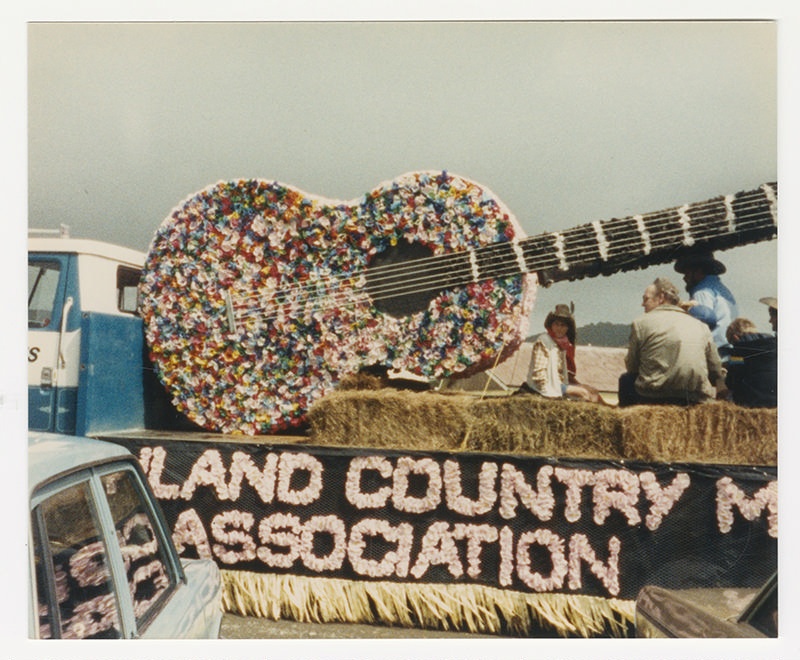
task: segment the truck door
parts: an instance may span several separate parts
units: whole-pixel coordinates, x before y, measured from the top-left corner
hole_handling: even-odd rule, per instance
[[[80,343],[78,287],[74,256],[67,254],[30,254],[28,266],[28,363],[29,429],[73,433],[75,428]]]

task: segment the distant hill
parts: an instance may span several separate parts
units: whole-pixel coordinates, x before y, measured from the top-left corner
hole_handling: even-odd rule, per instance
[[[630,324],[615,324],[607,322],[593,323],[583,326],[577,328],[577,337],[579,345],[588,345],[600,347],[627,347],[630,333]],[[526,341],[533,341],[538,334],[528,337]]]
[[[607,347],[627,347],[630,333],[630,324],[617,324],[606,322],[599,323],[593,323],[583,326],[577,328],[577,341],[579,345],[587,345]]]

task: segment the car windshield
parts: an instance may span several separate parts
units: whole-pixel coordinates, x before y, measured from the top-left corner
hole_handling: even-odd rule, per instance
[[[53,308],[62,264],[56,261],[30,261],[28,265],[28,327],[40,328],[48,326],[51,322],[53,317]]]

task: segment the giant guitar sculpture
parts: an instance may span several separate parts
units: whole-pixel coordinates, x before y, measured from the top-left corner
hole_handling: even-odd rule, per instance
[[[393,179],[352,202],[325,200],[280,183],[254,179],[218,183],[192,195],[173,210],[154,235],[140,287],[140,307],[152,361],[175,406],[200,427],[226,433],[265,434],[300,426],[311,404],[334,389],[339,379],[372,364],[403,370],[431,379],[478,372],[515,351],[524,338],[538,283],[610,274],[670,261],[681,248],[701,245],[717,250],[773,238],[777,232],[777,185],[769,183],[756,189],[647,214],[588,223],[572,229],[525,238],[514,215],[484,186],[447,172],[415,172]]]

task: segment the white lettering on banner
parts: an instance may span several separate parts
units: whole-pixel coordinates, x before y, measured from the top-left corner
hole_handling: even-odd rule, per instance
[[[393,467],[387,459],[381,456],[361,456],[351,459],[347,473],[345,487],[345,494],[349,503],[359,509],[374,508],[383,508],[394,490],[391,486],[384,486],[371,493],[364,493],[361,488],[361,478],[364,471],[370,470],[378,472],[383,479],[387,480],[393,475]]]
[[[448,509],[465,516],[473,516],[483,515],[491,511],[497,499],[497,492],[494,487],[499,469],[496,463],[484,462],[481,467],[478,479],[478,500],[473,500],[463,495],[461,474],[461,470],[458,462],[454,460],[445,460],[444,465],[444,479],[446,501]]]
[[[720,532],[727,533],[731,531],[734,519],[734,507],[739,510],[742,515],[746,520],[751,521],[758,519],[766,508],[768,514],[768,533],[772,538],[777,538],[778,534],[777,520],[778,510],[777,500],[778,496],[777,481],[772,481],[749,497],[734,483],[730,477],[724,476],[717,481],[717,521]]]
[[[662,488],[658,482],[653,472],[644,472],[639,475],[640,483],[647,498],[652,504],[650,511],[646,516],[645,521],[647,528],[653,531],[659,527],[664,518],[671,510],[674,505],[691,483],[689,475],[685,473],[677,473],[670,485]]]
[[[299,540],[302,529],[302,523],[297,515],[285,513],[275,513],[263,519],[259,525],[258,532],[259,539],[264,545],[257,548],[256,552],[259,559],[269,567],[290,568],[299,556],[300,552]],[[275,552],[273,548],[285,548],[286,551]]]
[[[400,457],[397,462],[397,466],[394,473],[392,500],[394,506],[397,510],[412,513],[422,513],[433,510],[438,506],[441,500],[442,481],[438,464],[431,458],[415,459],[408,457]],[[408,496],[409,480],[409,474],[425,475],[427,479],[427,489],[425,495],[421,497]]]
[[[322,476],[323,468],[322,463],[311,455],[291,452],[278,454],[269,453],[265,456],[263,468],[259,468],[245,452],[235,452],[232,457],[230,471],[226,469],[219,451],[212,449],[204,451],[193,464],[188,477],[182,485],[167,484],[162,481],[167,453],[163,447],[142,447],[139,454],[139,460],[156,497],[166,500],[181,498],[190,501],[198,487],[211,487],[219,501],[236,501],[240,496],[242,483],[246,480],[254,489],[263,503],[271,503],[276,496],[278,501],[295,505],[308,504],[319,498],[323,484]],[[295,472],[308,472],[308,484],[301,489],[292,488],[292,478]]]
[[[501,587],[512,584],[514,574],[534,592],[549,592],[566,588],[577,592],[583,585],[583,563],[598,578],[611,596],[619,594],[619,558],[621,543],[614,535],[608,540],[608,561],[599,560],[586,535],[573,534],[566,538],[548,529],[525,530],[516,538],[512,528],[438,521],[430,524],[421,537],[417,557],[412,557],[415,535],[414,527],[408,523],[391,524],[384,520],[369,518],[358,521],[348,531],[346,523],[336,515],[312,516],[305,523],[296,515],[276,513],[262,519],[257,528],[257,538],[253,536],[254,518],[249,512],[234,510],[218,514],[211,522],[211,538],[217,542],[210,546],[208,537],[195,513],[178,521],[173,532],[173,541],[181,553],[188,546],[194,546],[201,557],[209,557],[208,548],[212,547],[213,555],[227,565],[258,560],[270,567],[290,569],[298,559],[308,569],[316,573],[325,573],[341,569],[346,559],[356,574],[372,577],[422,578],[432,566],[443,565],[453,578],[468,577],[477,581],[488,571],[497,574]],[[390,547],[380,558],[364,556],[368,537],[382,537]],[[499,543],[499,566],[487,567],[481,559],[484,547]],[[320,557],[315,549],[314,539],[319,534],[328,536],[331,541],[329,551]],[[533,545],[545,548],[548,560],[539,562],[531,552]]]
[[[409,523],[401,523],[395,526],[384,520],[378,519],[363,519],[352,527],[348,547],[348,558],[354,570],[358,574],[373,577],[384,577],[395,575],[402,578],[407,576],[409,568],[411,549],[413,538],[413,526]],[[365,538],[382,536],[386,542],[396,544],[396,549],[388,551],[381,560],[363,557],[367,544]]]
[[[436,510],[442,503],[453,513],[471,517],[486,515],[496,509],[504,519],[516,519],[520,505],[542,521],[553,520],[556,503],[552,485],[557,482],[565,486],[563,518],[571,524],[580,520],[584,488],[590,489],[594,523],[603,525],[613,510],[619,511],[630,527],[641,523],[640,502],[642,492],[650,507],[645,513],[647,529],[656,530],[691,483],[689,474],[679,472],[670,484],[661,486],[652,472],[637,473],[624,469],[607,468],[595,471],[547,465],[538,468],[533,486],[522,470],[509,463],[482,462],[478,469],[478,497],[473,499],[463,494],[463,467],[459,461],[449,458],[440,463],[431,458],[397,457],[394,462],[385,456],[367,455],[350,458],[344,485],[344,496],[358,510],[392,507],[404,513],[420,514]],[[209,487],[220,501],[238,501],[244,481],[250,485],[264,504],[279,502],[294,505],[306,505],[317,501],[322,495],[324,466],[315,456],[299,452],[266,453],[260,466],[246,452],[234,451],[227,469],[218,450],[207,449],[194,462],[184,484],[170,484],[163,481],[167,453],[164,447],[142,447],[138,458],[158,499],[191,499],[198,488]],[[382,483],[376,490],[363,490],[363,475],[372,471]],[[409,492],[411,475],[426,482],[424,495],[418,496]],[[307,483],[302,487],[292,487],[293,475],[305,472]]]
[[[181,512],[178,516],[174,526],[172,536],[176,549],[179,554],[183,554],[187,546],[192,546],[200,559],[211,559],[213,555],[206,531],[200,518],[195,509],[191,508]]]

